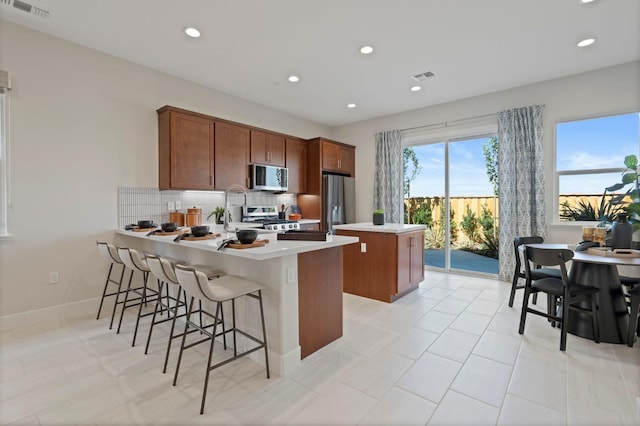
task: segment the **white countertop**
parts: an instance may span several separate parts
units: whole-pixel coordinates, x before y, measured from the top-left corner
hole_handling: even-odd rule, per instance
[[[394,233],[396,234],[427,229],[426,225],[414,224],[404,224],[386,223],[383,225],[375,225],[371,222],[367,222],[363,223],[358,223],[338,225],[334,225],[333,229],[339,230],[352,231],[373,232]]]
[[[124,236],[151,240],[155,242],[178,245],[218,253],[221,255],[227,255],[256,260],[263,260],[340,246],[359,242],[358,238],[345,236],[329,235],[327,241],[277,240],[277,233],[271,233],[260,234],[258,239],[268,239],[269,243],[261,247],[246,249],[238,249],[226,248],[221,251],[217,251],[219,245],[225,239],[227,234],[223,231],[221,237],[213,239],[197,241],[188,241],[182,240],[178,242],[174,242],[176,235],[166,236],[146,236],[147,232],[141,232],[127,231],[123,229],[116,229],[115,233]],[[229,234],[230,237],[235,234]]]

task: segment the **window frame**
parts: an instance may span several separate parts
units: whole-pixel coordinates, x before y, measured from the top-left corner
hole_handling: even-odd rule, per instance
[[[9,122],[10,97],[7,90],[0,90],[0,241],[13,239],[9,231],[8,211],[11,205],[10,188],[10,135]]]
[[[569,226],[574,227],[588,225],[592,225],[598,221],[568,221],[560,220],[560,198],[559,189],[561,176],[591,175],[598,174],[617,173],[622,174],[625,169],[625,166],[609,168],[591,169],[565,170],[559,171],[557,163],[558,149],[558,126],[559,124],[590,120],[632,114],[637,114],[640,121],[640,109],[629,110],[590,116],[584,116],[555,121],[553,128],[553,154],[552,158],[553,166],[554,185],[553,190],[553,218],[550,225],[557,226]],[[638,143],[638,149],[635,154],[640,158],[640,137]],[[617,182],[610,182],[613,185]]]

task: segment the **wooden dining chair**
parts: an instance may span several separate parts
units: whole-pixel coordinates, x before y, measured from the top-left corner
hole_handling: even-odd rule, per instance
[[[526,277],[521,260],[521,246],[527,244],[540,244],[544,242],[543,238],[539,236],[529,236],[527,237],[515,237],[514,240],[515,265],[509,302],[509,307],[513,306],[515,295],[517,289],[522,289],[526,286],[524,284],[520,285],[518,281],[526,279]],[[538,264],[533,272],[534,277],[541,278],[549,276],[557,278],[561,277],[559,269],[549,268],[540,268]],[[533,304],[537,304],[537,294],[534,294]]]
[[[539,315],[561,324],[560,350],[565,352],[569,314],[569,310],[579,311],[592,316],[594,341],[600,343],[597,308],[594,295],[599,292],[600,288],[570,282],[566,268],[566,262],[573,258],[573,252],[566,249],[554,249],[526,247],[524,260],[526,278],[524,291],[525,291],[521,313],[521,318],[519,328],[519,334],[524,334],[527,313]],[[540,292],[544,292],[551,301],[548,305],[555,307],[559,302],[562,308],[561,313],[557,314],[554,308],[553,312],[543,312],[529,307],[529,296]],[[561,278],[549,277],[537,277],[532,274],[532,264],[544,266],[559,266]],[[577,304],[584,301],[589,302],[590,308],[586,309]]]

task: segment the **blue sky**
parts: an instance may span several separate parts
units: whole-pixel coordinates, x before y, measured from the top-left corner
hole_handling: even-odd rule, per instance
[[[639,130],[639,114],[628,114],[575,122],[559,123],[556,129],[558,145],[556,162],[558,170],[567,170],[623,167],[624,156],[631,154],[637,154],[640,141]],[[492,187],[488,179],[482,146],[487,144],[488,138],[482,138],[449,143],[450,181],[450,196],[486,196],[492,194]],[[411,196],[444,196],[444,143],[438,143],[413,147],[422,167],[421,172],[411,184]],[[619,173],[613,174],[563,177],[560,182],[560,193],[590,194],[602,194],[605,187],[612,185],[619,181]],[[554,176],[547,176],[548,180]]]

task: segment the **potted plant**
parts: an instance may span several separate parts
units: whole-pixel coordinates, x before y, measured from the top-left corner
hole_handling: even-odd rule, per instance
[[[625,169],[622,174],[622,182],[606,188],[606,191],[613,192],[621,189],[628,185],[631,185],[626,192],[617,195],[610,203],[623,205],[627,213],[628,221],[633,225],[633,231],[640,230],[640,190],[638,180],[638,158],[634,155],[627,155],[624,160]],[[630,201],[626,198],[629,197]]]
[[[215,223],[218,224],[222,224],[223,220],[224,208],[220,207],[216,207],[209,215],[207,218],[208,221],[211,217],[211,216],[215,216]]]
[[[384,214],[384,210],[380,209],[377,209],[373,211],[373,225],[384,225],[385,221]]]

